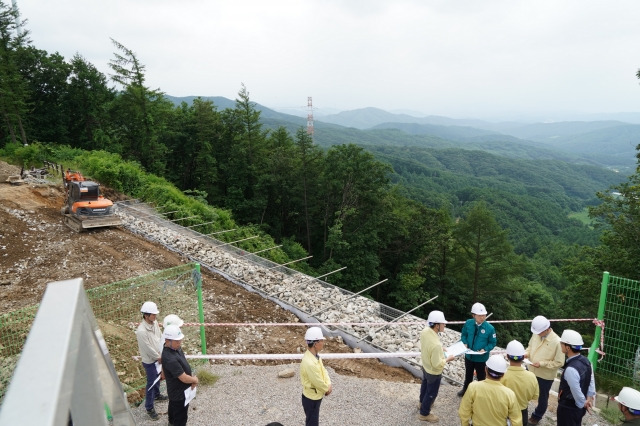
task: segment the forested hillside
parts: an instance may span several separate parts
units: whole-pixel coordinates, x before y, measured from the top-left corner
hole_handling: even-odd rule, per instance
[[[437,302],[421,309],[420,316],[437,306],[453,319],[465,319],[472,302],[482,300],[498,319],[529,318],[541,314],[553,317],[595,315],[598,292],[593,290],[605,268],[614,273],[637,273],[635,258],[623,255],[631,241],[625,221],[617,223],[617,209],[638,186],[617,187],[626,198],[595,194],[626,178],[603,168],[559,162],[556,153],[516,140],[471,141],[461,148],[460,142],[430,135],[411,135],[396,129],[362,130],[318,123],[314,139],[296,121],[283,124],[282,113],[263,117],[243,84],[233,105],[224,108],[200,97],[176,105],[160,90],[147,87],[144,62],[130,48],[115,41],[108,77],[79,54],[69,59],[36,48],[25,33],[17,37],[12,11],[0,2],[0,114],[0,155],[27,167],[48,159],[78,168],[109,186],[144,200],[170,204],[184,213],[197,211],[214,231],[239,226],[260,233],[263,243],[245,242],[237,244],[250,252],[281,243],[282,249],[264,253],[281,263],[308,255],[314,257],[295,266],[317,275],[347,267],[326,280],[356,292],[382,280],[387,280],[367,295],[406,311],[437,295]],[[568,217],[592,206],[598,228]],[[526,324],[509,328],[501,338],[528,337]]]

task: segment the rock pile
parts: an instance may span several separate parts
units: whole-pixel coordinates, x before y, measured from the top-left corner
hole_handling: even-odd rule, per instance
[[[312,277],[292,270],[256,262],[218,243],[216,248],[216,240],[202,237],[190,230],[147,215],[141,215],[137,209],[121,205],[117,212],[126,228],[149,239],[157,241],[169,249],[182,253],[197,261],[238,279],[262,292],[279,299],[297,309],[312,315],[326,323],[363,323],[362,325],[341,325],[340,328],[359,339],[366,339],[370,344],[389,352],[420,352],[419,336],[425,325],[424,319],[409,315],[403,317],[401,322],[415,322],[423,324],[406,324],[381,327],[379,323],[388,322],[390,318],[381,316],[381,308],[387,312],[393,309],[361,296],[352,297],[353,293],[320,281]],[[462,383],[464,376],[464,361],[459,357],[445,367],[444,376]],[[440,337],[445,348],[460,340],[460,332],[448,329]],[[410,361],[417,365],[421,365],[418,357]],[[378,323],[370,326],[364,323]],[[345,304],[336,304],[344,300]]]

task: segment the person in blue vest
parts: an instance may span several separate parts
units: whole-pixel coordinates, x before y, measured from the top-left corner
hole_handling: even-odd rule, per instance
[[[467,320],[464,325],[461,334],[461,339],[467,348],[476,352],[481,352],[481,354],[465,354],[465,379],[463,389],[456,394],[461,397],[464,395],[469,385],[473,380],[475,370],[477,380],[480,381],[486,379],[486,372],[485,367],[491,351],[497,344],[496,334],[494,327],[486,321],[487,313],[485,306],[481,303],[474,303],[471,309],[472,319]]]
[[[558,393],[557,424],[564,426],[580,426],[584,415],[588,411],[590,412],[595,394],[595,385],[591,363],[580,352],[584,343],[581,335],[576,331],[566,329],[560,339],[562,352],[567,356],[560,382]]]

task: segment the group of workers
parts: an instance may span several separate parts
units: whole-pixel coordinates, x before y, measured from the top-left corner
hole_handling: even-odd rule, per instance
[[[193,373],[181,347],[184,336],[180,328],[184,323],[176,314],[167,315],[163,321],[164,332],[161,332],[157,319],[159,312],[156,303],[148,301],[142,304],[141,311],[143,320],[136,329],[136,336],[143,366],[147,377],[145,396],[145,406],[148,416],[153,420],[158,420],[159,416],[154,408],[154,402],[168,400],[168,424],[174,426],[184,426],[187,422],[189,405],[186,401],[185,390],[196,387],[199,378]],[[159,376],[166,379],[167,395],[161,395]]]
[[[531,323],[532,335],[526,349],[522,343],[514,339],[506,345],[506,356],[490,353],[497,344],[495,328],[486,321],[487,313],[484,304],[476,303],[471,308],[472,318],[466,321],[461,332],[461,340],[467,349],[465,353],[465,380],[458,396],[462,397],[458,412],[462,426],[472,424],[476,426],[508,424],[515,426],[537,425],[542,419],[547,409],[549,393],[559,368],[563,367],[558,393],[557,424],[563,426],[580,426],[583,417],[595,403],[595,385],[591,363],[580,352],[584,343],[581,335],[573,330],[564,330],[560,338],[552,329],[550,321],[543,316],[536,316]],[[193,374],[181,348],[183,322],[177,315],[168,315],[163,322],[164,332],[161,333],[157,320],[159,310],[154,302],[145,302],[141,309],[143,319],[136,331],[143,366],[147,375],[145,406],[148,416],[155,421],[159,418],[153,405],[156,400],[169,400],[168,416],[170,425],[183,426],[187,424],[188,410],[184,391],[198,385],[198,378]],[[444,332],[447,322],[442,311],[431,311],[427,319],[427,325],[420,335],[423,376],[419,397],[419,420],[436,423],[440,420],[431,411],[438,394],[445,364],[455,359],[455,355],[445,353],[438,334]],[[325,338],[320,327],[310,327],[305,334],[307,348],[300,365],[300,376],[302,387],[302,404],[307,426],[318,425],[321,401],[333,391],[330,378],[318,353],[323,350]],[[615,398],[627,424],[640,424],[640,391],[625,386]],[[166,379],[168,396],[160,394],[158,375]],[[538,404],[529,418],[528,403],[536,398]]]
[[[465,353],[465,380],[458,396],[462,397],[458,413],[462,425],[489,425],[510,424],[514,426],[537,425],[546,413],[550,390],[559,368],[563,367],[558,393],[557,424],[564,426],[579,426],[585,413],[591,409],[595,400],[595,386],[592,367],[588,359],[580,353],[584,344],[582,336],[574,330],[564,330],[561,337],[554,333],[549,320],[542,316],[535,317],[531,323],[532,335],[526,348],[515,339],[506,345],[506,361],[503,355],[489,353],[497,344],[495,329],[486,321],[487,311],[483,304],[475,303],[471,309],[472,318],[466,321],[461,332],[461,340],[467,349]],[[444,365],[456,358],[444,352],[438,333],[444,332],[447,322],[442,311],[432,311],[428,316],[428,325],[420,335],[423,378],[420,393],[419,420],[435,423],[440,419],[431,411],[439,389]],[[628,421],[640,422],[640,414],[640,392],[630,388],[624,388],[616,399],[620,404],[620,409]],[[528,418],[528,403],[536,398],[538,402],[533,414]],[[473,382],[474,371],[477,381]],[[527,369],[523,366],[526,359]]]

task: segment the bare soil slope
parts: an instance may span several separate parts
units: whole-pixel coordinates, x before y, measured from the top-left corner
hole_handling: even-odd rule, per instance
[[[98,286],[189,262],[179,255],[129,232],[123,228],[105,228],[76,233],[63,224],[60,212],[63,202],[62,184],[27,184],[15,186],[0,181],[0,285],[0,308],[4,312],[35,304],[41,301],[47,282],[83,277],[86,288]],[[203,270],[203,283],[206,322],[295,322],[295,316],[277,305],[214,274]],[[243,353],[294,353],[304,350],[304,327],[268,327],[250,332],[237,327],[217,328],[207,330],[208,353],[227,353],[232,349],[236,354],[240,348]],[[400,368],[393,368],[373,359],[361,360],[330,360],[324,361],[339,373],[369,378],[409,382],[417,382],[411,374]],[[326,352],[351,352],[350,348],[337,339],[332,339],[326,346]],[[0,162],[0,175],[19,174],[19,168]],[[109,192],[109,198],[118,199],[123,197]]]

